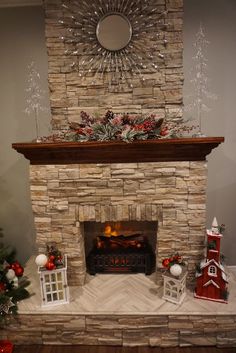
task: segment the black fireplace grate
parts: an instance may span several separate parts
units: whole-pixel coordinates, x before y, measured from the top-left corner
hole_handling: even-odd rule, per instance
[[[94,248],[89,254],[87,258],[87,268],[89,273],[93,275],[97,273],[144,273],[147,275],[151,274],[155,269],[155,255],[153,252],[152,248],[149,246],[144,249],[137,250],[135,249],[128,249],[120,251],[109,251],[101,249]]]

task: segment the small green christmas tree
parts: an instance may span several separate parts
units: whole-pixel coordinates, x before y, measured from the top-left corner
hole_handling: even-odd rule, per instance
[[[22,266],[15,259],[15,250],[5,245],[0,241],[0,322],[4,321],[7,315],[13,314],[13,315],[17,313],[18,307],[17,302],[24,299],[29,297],[29,292],[25,289],[30,283],[23,275],[24,270]],[[3,236],[2,230],[0,227],[0,238],[4,237]]]

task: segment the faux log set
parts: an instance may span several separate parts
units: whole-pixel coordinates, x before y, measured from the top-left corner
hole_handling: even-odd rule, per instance
[[[137,234],[135,234],[127,237],[122,235],[111,237],[101,236],[97,237],[94,247],[89,254],[86,261],[89,273],[93,275],[97,273],[144,273],[148,275],[154,271],[155,267],[155,255],[150,244],[148,242],[147,237]]]

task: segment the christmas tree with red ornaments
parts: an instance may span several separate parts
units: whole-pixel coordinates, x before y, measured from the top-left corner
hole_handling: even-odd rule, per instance
[[[6,246],[0,241],[0,323],[8,315],[17,313],[18,307],[17,302],[29,297],[29,292],[25,289],[29,285],[29,281],[23,276],[24,272],[24,268],[22,266],[15,258],[15,252],[11,247]],[[3,234],[0,228],[0,237],[2,238]]]

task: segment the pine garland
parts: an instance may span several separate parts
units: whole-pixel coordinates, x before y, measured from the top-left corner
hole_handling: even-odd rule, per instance
[[[168,121],[162,118],[159,118],[153,114],[148,116],[144,116],[125,114],[115,114],[111,111],[107,111],[104,116],[96,118],[83,111],[80,113],[81,119],[81,123],[70,123],[69,128],[52,135],[44,137],[41,137],[39,142],[48,142],[73,141],[77,142],[98,141],[115,141],[113,140],[122,141],[128,143],[139,140],[161,139],[182,137],[187,134],[188,135],[197,127],[193,125],[190,125],[182,119],[175,121]]]
[[[135,140],[145,140],[153,138],[163,138],[165,135],[162,130],[163,119],[157,118],[153,115],[146,117],[138,116],[134,116],[126,114],[122,115],[116,115],[111,111],[107,111],[104,117],[96,119],[90,116],[85,112],[81,112],[81,123],[77,124],[71,124],[70,126],[71,130],[66,137],[66,139],[77,141],[105,141],[120,140],[126,142],[131,142]]]

